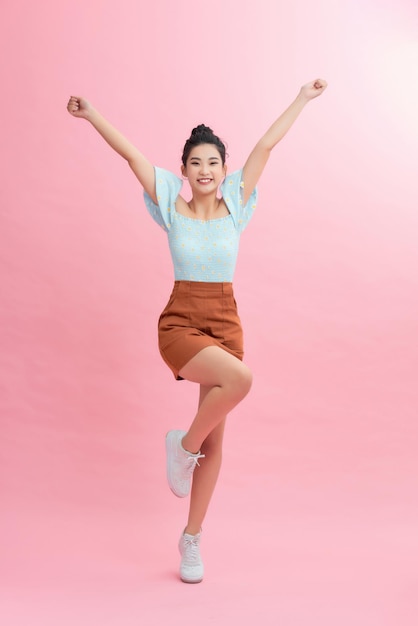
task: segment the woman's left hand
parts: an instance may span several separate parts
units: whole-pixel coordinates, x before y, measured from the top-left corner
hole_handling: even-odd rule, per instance
[[[325,90],[327,86],[327,82],[322,79],[317,79],[309,83],[308,83],[301,88],[301,93],[308,101],[322,94],[324,90]]]

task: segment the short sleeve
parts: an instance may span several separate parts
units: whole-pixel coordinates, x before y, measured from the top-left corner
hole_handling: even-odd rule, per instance
[[[171,172],[161,168],[155,167],[156,193],[158,204],[155,204],[147,192],[144,191],[144,200],[148,211],[154,220],[167,232],[170,230],[173,217],[174,205],[182,187],[182,180]]]
[[[227,176],[221,186],[221,192],[228,209],[233,219],[236,230],[242,232],[246,227],[251,218],[256,207],[257,197],[257,189],[255,188],[245,206],[243,205],[242,194],[244,183],[242,179],[242,169],[234,172]]]

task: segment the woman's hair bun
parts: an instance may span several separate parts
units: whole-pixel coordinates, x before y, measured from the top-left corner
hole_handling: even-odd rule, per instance
[[[201,124],[194,128],[193,129],[191,134],[192,136],[209,135],[207,134],[213,135],[213,130],[209,127],[203,124]]]

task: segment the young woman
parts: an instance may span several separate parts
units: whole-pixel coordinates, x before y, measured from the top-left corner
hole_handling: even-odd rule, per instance
[[[191,492],[188,521],[178,544],[181,556],[180,575],[183,582],[196,583],[203,579],[203,567],[199,546],[202,526],[221,466],[222,442],[227,414],[247,395],[251,385],[252,373],[242,361],[243,353],[242,331],[233,294],[232,284],[240,235],[250,219],[256,202],[256,185],[272,150],[287,132],[308,102],[323,93],[327,85],[324,80],[317,79],[303,86],[296,98],[260,139],[248,157],[242,169],[227,176],[224,144],[208,127],[201,125],[195,128],[184,146],[181,170],[191,187],[192,199],[187,203],[180,194],[182,181],[172,173],[155,167],[82,97],[70,97],[67,108],[72,117],[87,119],[110,146],[126,160],[143,187],[146,206],[153,218],[167,233],[175,274],[174,288],[167,305],[160,316],[158,329],[160,353],[177,380],[187,379],[200,385],[198,409],[188,431],[172,430],[166,436],[167,476],[170,488],[177,497],[186,497]]]

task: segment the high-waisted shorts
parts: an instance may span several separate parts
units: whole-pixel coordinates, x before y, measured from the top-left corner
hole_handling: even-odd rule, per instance
[[[175,281],[174,287],[169,300],[159,319],[158,328],[159,347],[161,355],[177,380],[182,380],[178,372],[199,352],[207,346],[217,346],[241,360],[243,359],[243,334],[231,283],[194,282],[190,281]]]

